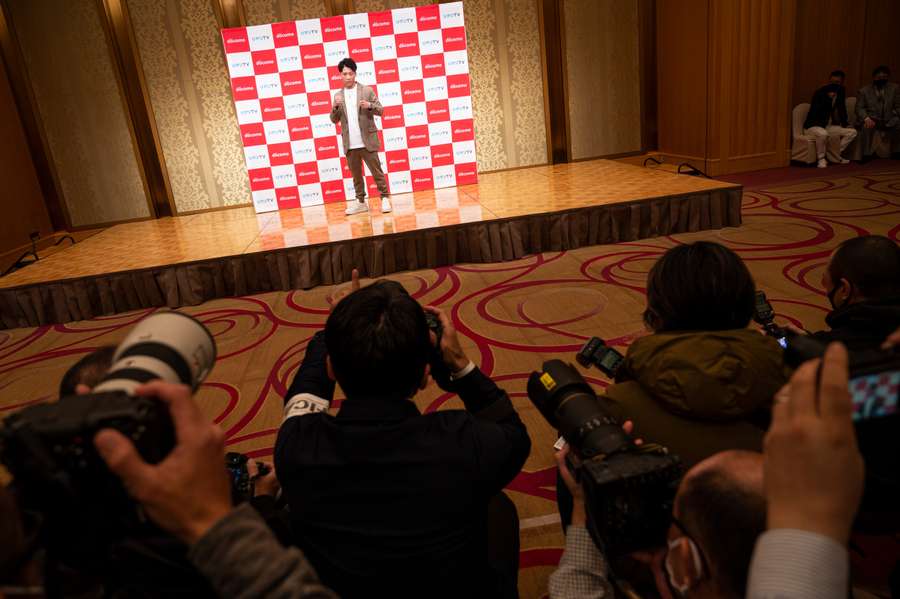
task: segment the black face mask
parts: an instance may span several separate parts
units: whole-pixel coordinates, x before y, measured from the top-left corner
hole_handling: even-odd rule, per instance
[[[877,79],[873,81],[873,82],[875,86],[876,87],[880,89],[885,87],[887,83],[887,79]]]
[[[846,306],[849,298],[844,300],[844,301],[839,307],[835,302],[835,296],[839,288],[839,285],[835,285],[831,290],[827,292],[827,297],[834,311]],[[851,282],[850,286],[852,295],[853,286]]]
[[[833,93],[838,94],[842,91],[842,86],[836,83],[831,83],[827,85],[826,84],[825,89],[826,93]]]

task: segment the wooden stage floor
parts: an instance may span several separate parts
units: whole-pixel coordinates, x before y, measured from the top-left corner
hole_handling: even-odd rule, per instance
[[[84,319],[143,307],[192,305],[217,297],[336,283],[349,277],[349,261],[363,262],[366,275],[377,276],[402,270],[466,262],[497,262],[531,253],[740,224],[740,185],[635,166],[608,159],[481,174],[477,184],[393,196],[393,212],[382,215],[378,201],[368,213],[346,217],[344,202],[257,215],[248,207],[115,225],[0,280],[0,329]]]

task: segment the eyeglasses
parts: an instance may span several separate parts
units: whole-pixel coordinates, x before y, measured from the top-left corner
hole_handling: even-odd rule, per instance
[[[710,572],[706,558],[691,534],[687,531],[685,526],[673,515],[671,519],[672,523],[680,530],[681,537],[669,541],[668,546],[669,552],[677,543],[680,538],[687,538],[695,568],[699,580],[703,578]],[[665,562],[668,579],[669,584],[680,592],[684,593],[689,589],[684,585],[679,585],[674,579],[674,575],[668,553]]]

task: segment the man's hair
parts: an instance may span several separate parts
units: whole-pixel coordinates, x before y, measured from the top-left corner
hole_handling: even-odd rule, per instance
[[[833,70],[830,74],[830,77],[839,77],[843,80],[846,79],[846,75],[844,71],[843,70],[835,69],[837,70]]]
[[[652,267],[648,276],[647,291],[647,308],[644,314],[644,321],[654,332],[705,330],[723,330],[745,328],[753,315],[755,286],[752,276],[740,257],[731,250],[714,242],[701,241],[691,244],[677,246],[667,251]]]
[[[686,476],[677,498],[679,519],[698,546],[712,571],[707,573],[723,597],[744,598],[752,554],[757,537],[766,530],[766,500],[760,491],[724,466],[705,469],[694,476]]]
[[[423,308],[397,282],[381,280],[349,295],[337,304],[325,325],[325,341],[336,379],[348,397],[364,395],[408,398],[413,396],[421,383],[432,346]]]
[[[886,65],[879,65],[873,70],[872,75],[874,77],[880,74],[884,74],[889,76],[891,73],[890,68]]]
[[[338,63],[337,68],[340,73],[346,67],[350,68],[354,73],[357,72],[357,65],[352,58],[347,57],[343,59]]]
[[[60,383],[59,396],[64,397],[75,394],[77,385],[84,384],[92,388],[100,382],[111,366],[116,347],[111,345],[102,347],[84,356],[65,373]]]
[[[880,299],[900,297],[900,247],[892,240],[882,235],[867,235],[849,239],[839,245],[828,266],[828,271],[833,283],[836,284],[842,279],[849,281],[860,295],[867,299]]]

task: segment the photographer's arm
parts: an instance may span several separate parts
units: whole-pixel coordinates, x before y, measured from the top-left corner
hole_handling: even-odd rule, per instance
[[[805,363],[796,371],[789,384],[778,393],[771,426],[765,440],[764,478],[767,503],[768,530],[757,542],[750,570],[747,599],[841,599],[848,594],[848,559],[846,545],[862,492],[864,465],[856,443],[852,418],[853,406],[848,390],[848,356],[843,346],[835,343],[829,346],[822,360],[813,360]]]
[[[154,465],[144,462],[131,441],[117,431],[105,428],[93,439],[98,452],[113,473],[118,476],[131,496],[141,504],[149,518],[161,527],[190,546],[189,556],[199,571],[206,576],[222,597],[257,598],[334,597],[333,593],[323,587],[299,550],[283,548],[249,504],[233,509],[228,475],[224,466],[224,436],[220,428],[208,421],[194,402],[189,387],[155,381],[135,389],[138,395],[155,397],[167,404],[175,427],[176,445],[163,461]]]
[[[518,474],[530,452],[531,442],[526,428],[520,419],[507,393],[476,367],[462,350],[455,328],[447,314],[433,306],[424,308],[439,318],[443,329],[440,348],[444,363],[452,376],[452,383],[445,390],[457,392],[467,411],[475,418],[476,424],[472,440],[475,445],[474,451],[479,457],[480,472],[491,493],[498,492]]]
[[[607,599],[615,596],[613,588],[608,579],[608,565],[603,555],[593,541],[586,527],[586,516],[582,488],[575,480],[565,461],[568,450],[567,446],[556,454],[557,464],[562,478],[573,497],[574,502],[573,507],[572,522],[566,530],[566,547],[557,569],[551,576],[549,582],[550,597],[554,599],[582,598],[595,599]]]

